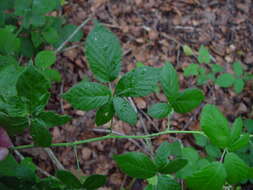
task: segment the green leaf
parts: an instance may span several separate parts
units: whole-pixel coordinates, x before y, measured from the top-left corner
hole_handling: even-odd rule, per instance
[[[223,72],[225,70],[223,66],[216,64],[211,64],[211,68],[213,73]]]
[[[148,114],[152,117],[156,118],[161,119],[167,116],[172,110],[171,104],[170,106],[168,103],[156,103],[158,104],[153,104],[152,106],[148,108]]]
[[[236,61],[235,63],[234,61],[232,68],[233,66],[233,70],[238,78],[239,77],[242,75],[243,75],[244,69],[241,63],[239,62],[241,61]]]
[[[21,38],[21,44],[20,51],[21,55],[26,57],[31,58],[34,56],[35,52],[35,47],[33,45],[32,41],[28,38]]]
[[[179,92],[179,79],[176,71],[172,65],[173,64],[167,63],[163,66],[160,76],[161,77],[160,79],[163,90],[165,94],[169,100],[174,98]]]
[[[33,43],[34,47],[38,48],[44,41],[44,40],[40,32],[34,31],[32,31],[31,34],[31,39]]]
[[[61,180],[61,182],[71,188],[80,188],[82,186],[79,180],[70,172],[66,170],[58,170],[56,173],[56,177]]]
[[[124,99],[119,97],[115,97],[114,99],[113,97],[113,103],[116,114],[121,120],[126,122],[130,124],[131,125],[135,125],[137,121],[137,114],[133,108],[129,103],[128,101]]]
[[[154,157],[155,164],[156,164],[158,168],[162,168],[163,167],[167,164],[169,155],[170,155],[171,151],[170,144],[167,142],[163,142],[157,149],[155,153],[155,159]]]
[[[43,69],[45,69],[51,66],[55,63],[56,60],[56,56],[54,52],[50,50],[45,50],[40,52],[36,55],[35,60],[35,65]]]
[[[232,143],[237,140],[240,136],[241,132],[242,132],[243,122],[241,118],[237,118],[234,122],[232,126],[230,140],[231,144]]]
[[[102,175],[92,175],[88,177],[82,185],[82,187],[87,189],[88,190],[93,190],[98,188],[104,185],[105,185],[106,181],[106,176]]]
[[[18,95],[19,96],[26,98],[28,105],[29,103],[30,113],[32,113],[37,107],[41,106],[41,102],[47,102],[48,94],[48,88],[50,88],[50,85],[47,79],[33,66],[28,66],[25,70],[19,77],[16,84],[16,87]]]
[[[225,182],[226,176],[226,172],[222,164],[217,162],[214,162],[196,172],[191,176],[186,179],[186,182],[189,188],[193,190],[205,190],[209,189],[216,190],[221,190]]]
[[[158,81],[158,70],[151,67],[145,66],[141,67],[139,67],[127,73],[121,78],[116,87],[115,93],[118,96],[137,97],[146,96],[155,91],[156,85]]]
[[[158,180],[156,188],[152,189],[155,190],[181,190],[180,184],[175,180],[170,177],[169,177],[165,175],[160,175],[159,177],[158,175]]]
[[[234,142],[231,144],[230,143],[229,150],[231,151],[235,151],[239,149],[247,146],[250,140],[250,138],[249,134],[242,134],[239,139],[238,139]]]
[[[249,175],[249,168],[245,162],[241,159],[234,153],[227,153],[224,160],[224,166],[226,170],[227,174],[227,181],[231,184],[237,184],[242,181],[248,179]]]
[[[114,159],[121,170],[128,175],[135,178],[146,179],[152,177],[156,174],[157,170],[155,164],[149,158],[149,157],[142,153],[138,152],[129,152],[127,153],[113,156],[113,160]]]
[[[59,7],[60,5],[60,1],[58,0],[53,0],[55,1],[49,0],[33,0],[32,9],[33,15],[43,15],[50,12],[55,9]]]
[[[234,83],[234,91],[237,93],[239,93],[243,91],[245,85],[245,81],[244,83],[243,79],[236,79]]]
[[[243,122],[243,124],[247,130],[250,134],[253,134],[253,119],[245,119]]]
[[[14,157],[10,154],[5,158],[6,159],[0,161],[0,176],[15,176],[15,172],[16,168],[18,165],[18,164]]]
[[[201,46],[198,53],[198,62],[201,63],[205,63],[209,64],[211,61],[211,57],[212,59],[211,55],[210,55],[208,50],[205,46],[201,45]]]
[[[38,119],[40,123],[44,123],[43,124],[46,128],[50,128],[56,126],[60,126],[65,124],[71,120],[71,117],[70,117],[66,115],[60,115],[56,113],[51,111],[47,112],[44,111],[42,112],[37,116],[36,115],[36,119]]]
[[[191,76],[195,76],[199,74],[199,70],[200,66],[197,64],[190,64],[182,70],[184,70],[184,76],[187,77]]]
[[[52,137],[50,133],[46,127],[42,125],[36,120],[35,119],[32,123],[30,130],[31,135],[33,139],[35,145],[37,146],[46,147],[50,146],[52,141]]]
[[[29,115],[29,111],[26,104],[25,103],[22,99],[22,98],[16,96],[8,97],[1,97],[0,95],[0,99],[3,99],[1,100],[0,101],[0,111],[5,113],[9,115],[7,116],[14,117],[27,117]]]
[[[198,164],[200,161],[199,159],[199,155],[197,151],[191,147],[184,147],[182,150],[182,154],[181,158],[186,159],[188,162],[188,164],[183,168],[176,173],[176,176],[179,178],[185,179],[186,177],[191,176],[193,172],[195,172],[198,168]]]
[[[191,48],[187,45],[183,45],[183,50],[185,55],[188,56],[194,55],[194,54]]]
[[[221,155],[221,153],[220,149],[216,146],[212,144],[208,144],[205,148],[206,151],[209,157],[210,156],[211,158],[218,159]]]
[[[53,82],[60,82],[61,80],[61,75],[59,71],[55,69],[46,69],[42,71],[45,77],[49,80]]]
[[[63,96],[63,98],[69,102],[74,108],[87,111],[90,110],[97,108],[102,106],[108,102],[111,96],[111,92],[110,91],[107,87],[95,82],[89,82],[83,81],[76,85],[66,92]]]
[[[204,98],[204,96],[201,90],[197,89],[191,89],[189,88],[179,93],[175,98],[170,101],[170,103],[174,109],[177,113],[186,113],[191,111],[196,108],[196,107],[200,105]]]
[[[222,74],[219,76],[218,77],[215,82],[215,83],[221,87],[228,88],[226,87],[230,87],[234,84],[235,80],[235,79],[233,75],[229,73],[224,73],[226,74]]]
[[[46,41],[47,42],[50,44],[54,44],[58,42],[60,38],[56,29],[52,28],[50,28],[42,32],[42,35],[43,37]]]
[[[15,7],[14,5],[15,10],[15,14],[18,16],[24,16],[31,11],[32,1],[33,0],[16,0],[15,3]]]
[[[20,134],[23,132],[26,127],[28,127],[28,121],[26,117],[11,117],[4,113],[1,113],[0,111],[0,125],[5,128],[9,135],[13,135]]]
[[[181,158],[173,160],[166,164],[163,168],[159,169],[159,172],[165,174],[170,174],[175,173],[183,168],[187,165],[188,161],[186,159],[182,159]]]
[[[253,74],[247,73],[243,76],[243,80],[248,81],[249,80],[253,80]]]
[[[6,29],[2,29],[1,27],[0,32],[0,53],[9,55],[15,53],[19,52],[20,48],[20,39],[16,37],[16,35],[12,33],[12,32],[5,28]]]
[[[118,75],[120,71],[122,55],[122,51],[119,40],[118,39],[112,32],[101,24],[97,23],[96,22],[95,26],[89,34],[86,41],[85,50],[87,59],[90,66],[91,70],[96,77],[98,79],[103,82],[106,81],[113,81]]]
[[[201,115],[200,123],[201,127],[206,135],[210,138],[211,142],[221,148],[224,148],[228,146],[230,138],[230,132],[228,126],[228,122],[227,120],[219,110],[216,106],[208,104],[203,108]]]
[[[98,109],[97,114],[96,112],[96,117],[95,122],[96,120],[96,125],[102,125],[108,122],[113,118],[115,111],[113,106],[113,102],[111,101],[109,102]]]
[[[206,136],[199,134],[193,134],[195,141],[196,144],[202,147],[205,147],[206,146],[208,142],[208,138]]]
[[[197,78],[197,83],[198,85],[202,85],[207,83],[209,79],[209,77],[207,73],[201,73]]]
[[[16,94],[16,88],[15,86],[19,76],[23,69],[19,66],[13,63],[6,64],[0,60],[0,76],[4,76],[5,77],[0,77],[0,95],[2,95],[5,97],[15,96]]]
[[[36,176],[35,175],[36,167],[35,163],[34,165],[31,158],[23,158],[25,159],[21,161],[21,162],[17,167],[15,171],[15,176],[19,179],[30,181],[34,181]]]

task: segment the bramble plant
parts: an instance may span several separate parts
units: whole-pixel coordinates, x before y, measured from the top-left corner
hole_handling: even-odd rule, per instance
[[[170,129],[160,132],[143,135],[117,135],[112,132],[104,136],[71,142],[53,143],[49,129],[69,122],[71,118],[66,115],[60,115],[52,111],[45,110],[50,96],[49,90],[53,81],[60,81],[60,76],[58,72],[50,67],[56,62],[56,54],[74,32],[72,27],[67,27],[64,38],[58,37],[58,29],[62,31],[62,23],[55,24],[56,18],[43,15],[60,7],[60,1],[38,0],[17,0],[13,2],[1,1],[1,16],[0,43],[0,125],[11,135],[22,134],[24,129],[28,129],[32,137],[33,144],[14,146],[10,148],[11,152],[26,148],[70,146],[76,149],[77,145],[109,139],[145,139],[152,145],[151,139],[159,135],[172,134],[193,134],[197,145],[205,148],[206,153],[201,154],[193,147],[185,147],[179,140],[172,143],[164,142],[153,152],[144,153],[140,152],[126,152],[119,155],[113,155],[113,159],[122,172],[133,178],[144,179],[147,183],[146,190],[156,190],[181,189],[183,180],[186,187],[193,190],[202,190],[210,189],[215,190],[235,188],[253,179],[252,160],[248,157],[252,154],[252,131],[248,124],[253,121],[237,118],[231,125],[215,105],[208,104],[203,107],[200,118],[200,131],[178,131]],[[94,27],[87,37],[85,44],[85,53],[90,69],[98,82],[91,82],[84,80],[76,84],[61,96],[76,109],[85,111],[96,110],[96,116],[95,120],[97,127],[109,122],[112,130],[114,116],[123,121],[133,126],[138,122],[138,114],[129,99],[131,98],[147,96],[156,91],[160,84],[168,102],[154,104],[148,108],[148,114],[152,117],[159,119],[166,117],[176,112],[180,114],[189,113],[200,105],[204,99],[202,91],[196,88],[188,88],[181,91],[178,74],[171,63],[165,63],[162,68],[154,68],[140,64],[134,69],[120,76],[123,53],[119,40],[113,33],[102,24],[95,21]],[[0,189],[36,189],[40,190],[77,189],[84,189],[89,190],[96,189],[106,184],[106,176],[96,174],[89,176],[75,176],[68,170],[57,170],[54,176],[40,178],[36,173],[39,169],[33,162],[31,158],[24,158],[18,163],[10,153],[0,164]],[[210,63],[211,57],[206,48],[202,46],[199,51],[198,63]],[[21,51],[23,42],[19,37],[28,35],[24,39],[30,41],[35,50],[31,52],[27,48],[25,53]],[[234,66],[235,76],[244,80],[246,76],[237,62]],[[17,16],[22,18],[19,28],[11,24],[10,17],[15,20]],[[58,49],[40,51],[44,43],[48,43]],[[22,66],[17,62],[23,55],[26,59],[22,62],[28,62]],[[190,47],[184,47],[184,51],[191,55]],[[77,33],[76,41],[82,37]],[[10,10],[7,15],[3,14],[6,10]],[[8,42],[2,34],[9,37]],[[250,155],[247,150],[251,150]]]
[[[238,61],[234,62],[232,66],[233,72],[235,73],[228,73],[226,72],[224,67],[218,64],[214,63],[212,63],[212,57],[206,47],[202,45],[199,50],[198,52],[197,59],[198,63],[193,63],[184,68],[184,75],[185,77],[196,76],[198,85],[203,85],[209,81],[211,81],[219,86],[223,88],[228,88],[233,86],[234,92],[238,93],[242,92],[244,88],[246,82],[253,79],[253,75],[249,73],[244,71],[243,65]],[[185,45],[184,44],[183,49],[185,55],[190,56],[195,56],[195,55],[193,51],[189,46]]]

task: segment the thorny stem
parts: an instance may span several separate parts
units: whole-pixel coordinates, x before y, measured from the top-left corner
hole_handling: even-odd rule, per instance
[[[206,135],[201,131],[184,131],[170,130],[166,130],[161,132],[149,134],[147,135],[127,135],[123,136],[119,135],[111,134],[100,137],[90,138],[88,139],[71,142],[59,143],[51,144],[51,146],[50,147],[75,146],[77,145],[89,143],[99,141],[110,139],[150,139],[161,135],[172,134],[197,134]],[[24,145],[11,147],[11,149],[15,150],[22,149],[34,148],[37,147],[33,144],[28,144],[30,145]]]

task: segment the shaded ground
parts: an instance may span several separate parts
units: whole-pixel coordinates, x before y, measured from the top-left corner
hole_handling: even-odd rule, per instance
[[[165,61],[171,61],[180,74],[182,87],[191,87],[195,85],[195,78],[185,80],[182,74],[183,68],[196,60],[192,58],[184,56],[180,44],[186,44],[197,50],[203,44],[209,48],[217,63],[226,67],[228,72],[231,71],[231,63],[236,60],[240,60],[248,71],[252,72],[253,62],[253,4],[251,0],[215,0],[211,1],[205,0],[113,0],[71,0],[63,8],[62,13],[69,23],[79,25],[91,14],[101,22],[105,23],[119,37],[125,52],[122,73],[129,71],[134,68],[137,61],[141,61],[146,65],[157,67],[162,66]],[[84,77],[93,78],[84,56],[82,44],[74,44],[78,46],[65,51],[59,55],[56,67],[62,72],[63,82],[55,85],[52,90],[53,94],[48,109],[71,115],[73,118],[72,122],[65,126],[52,129],[54,142],[72,141],[80,139],[84,139],[106,134],[102,132],[94,131],[94,129],[98,129],[95,125],[95,112],[73,111],[70,105],[60,99],[59,94],[64,92]],[[106,189],[120,189],[120,185],[128,185],[130,180],[116,168],[111,156],[126,151],[144,150],[127,140],[106,140],[108,141],[90,143],[78,147],[78,153],[81,168],[85,175],[95,173],[109,175],[109,181]],[[253,98],[252,81],[248,83],[242,94],[236,94],[230,89],[222,89],[212,84],[206,85],[202,87],[206,95],[205,103],[210,103],[218,105],[226,116],[231,120],[240,115],[246,118],[253,118],[252,107]],[[152,120],[146,116],[147,107],[153,103],[166,100],[162,94],[157,93],[145,98],[135,98],[134,101],[138,108],[143,122],[138,122],[136,127],[132,127],[120,121],[114,120],[113,130],[126,134],[137,134],[144,133],[143,128],[144,123],[150,133],[164,130],[167,126],[167,119],[161,120]],[[171,119],[171,125],[173,129],[184,130],[199,129],[198,117],[201,106],[190,114],[182,115],[175,114]],[[76,166],[75,156],[72,148],[54,148],[55,154],[66,168],[74,170]],[[53,173],[55,169],[45,153],[41,149],[23,151],[24,155],[32,156],[41,168]],[[173,142],[177,137],[186,145],[194,145],[190,135],[164,135],[153,140],[153,146],[156,147],[164,141]],[[143,189],[143,181],[136,181],[131,189]],[[21,140],[17,138],[17,144],[27,144],[32,139],[28,136]],[[92,26],[90,21],[83,29],[85,39]],[[142,143],[138,143],[143,147]]]

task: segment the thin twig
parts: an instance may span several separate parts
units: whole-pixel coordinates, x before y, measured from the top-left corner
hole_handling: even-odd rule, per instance
[[[64,167],[57,158],[53,152],[50,148],[44,148],[44,149],[47,153],[49,156],[51,160],[58,170],[64,170],[65,168]]]
[[[149,134],[147,127],[143,119],[141,114],[138,114],[138,110],[134,102],[130,96],[129,98],[128,98],[130,102],[136,113],[140,116],[140,120],[143,128],[146,135]],[[146,143],[145,143],[148,148],[150,151],[151,155],[152,155],[154,154],[152,144],[150,140],[151,139],[146,139]]]
[[[71,33],[67,39],[55,50],[55,53],[57,53],[62,50],[63,47],[75,36],[77,32],[91,20],[91,16],[89,17],[85,20],[84,20],[82,24],[77,27],[73,32],[74,33]]]

